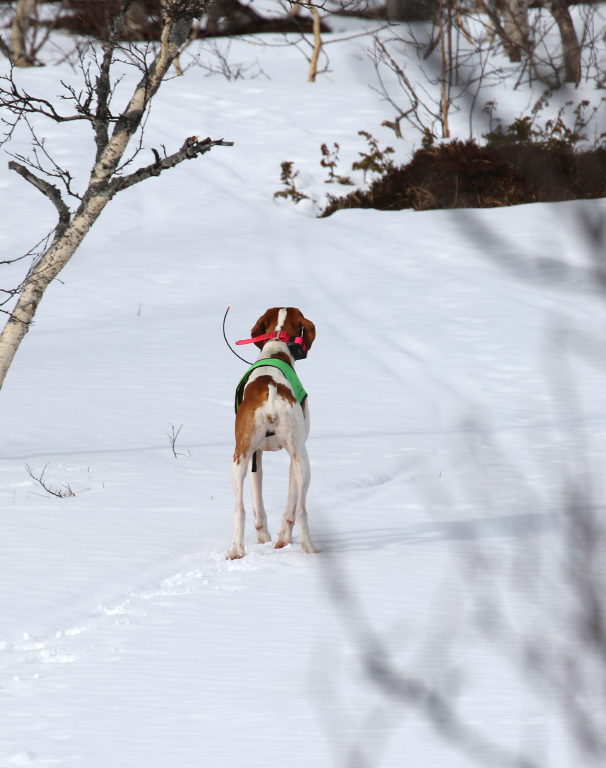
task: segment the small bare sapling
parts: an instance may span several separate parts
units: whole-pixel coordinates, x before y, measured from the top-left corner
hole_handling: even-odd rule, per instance
[[[169,440],[174,457],[178,459],[178,456],[186,456],[191,457],[193,454],[188,450],[187,454],[176,451],[176,442],[183,426],[183,423],[176,431],[173,423],[168,423],[171,427],[171,433],[166,433]]]

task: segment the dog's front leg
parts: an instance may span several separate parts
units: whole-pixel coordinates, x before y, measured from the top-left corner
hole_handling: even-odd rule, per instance
[[[245,553],[243,541],[245,522],[245,510],[243,502],[243,491],[247,468],[249,460],[242,457],[240,462],[234,460],[232,464],[231,478],[235,496],[234,527],[234,539],[228,554],[230,559],[235,559],[242,558]]]
[[[252,460],[250,463],[248,475],[251,491],[253,506],[254,521],[257,532],[257,543],[266,543],[272,540],[268,529],[266,512],[264,508],[262,493],[262,462],[263,450],[256,450],[256,472],[252,472]]]

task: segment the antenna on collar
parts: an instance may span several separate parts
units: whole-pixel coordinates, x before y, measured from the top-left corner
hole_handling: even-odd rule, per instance
[[[253,365],[248,361],[247,361],[235,352],[232,348],[229,343],[226,335],[225,328],[226,318],[229,311],[230,307],[228,307],[224,316],[223,325],[223,333],[225,341],[228,347],[236,357],[237,357],[248,365]]]

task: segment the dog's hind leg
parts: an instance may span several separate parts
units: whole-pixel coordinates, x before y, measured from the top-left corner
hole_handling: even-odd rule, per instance
[[[234,539],[228,554],[230,559],[237,559],[243,557],[245,553],[243,541],[245,522],[245,510],[243,502],[243,498],[244,482],[249,461],[249,459],[243,457],[239,463],[234,459],[232,465],[231,478],[236,500],[234,514]]]
[[[263,475],[262,468],[262,462],[263,450],[256,450],[256,471],[252,472],[252,459],[249,466],[248,475],[251,491],[253,506],[254,521],[257,532],[257,543],[265,543],[271,541],[271,536],[268,529],[267,522],[267,517],[263,502],[262,493],[262,479]]]
[[[305,445],[300,445],[293,458],[291,466],[293,466],[297,485],[297,500],[296,513],[297,525],[303,551],[308,554],[317,553],[318,551],[313,544],[311,540],[308,525],[308,520],[306,506],[306,497],[311,477],[310,465]]]
[[[289,484],[287,501],[281,528],[276,539],[275,548],[282,548],[292,542],[292,531],[294,522],[298,496],[296,480],[293,463],[291,458],[289,473]]]

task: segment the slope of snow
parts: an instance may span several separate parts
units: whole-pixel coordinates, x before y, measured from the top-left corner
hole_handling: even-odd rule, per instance
[[[334,74],[306,85],[304,64],[288,49],[254,50],[271,79],[229,82],[194,70],[162,87],[152,113],[145,146],[175,148],[192,133],[236,142],[125,192],[113,201],[43,301],[32,329],[19,351],[2,391],[0,646],[0,764],[173,767],[357,765],[461,768],[474,762],[438,735],[425,718],[385,699],[362,673],[359,633],[374,628],[399,666],[455,698],[464,722],[506,748],[525,751],[543,765],[573,765],[557,699],[526,683],[514,643],[485,636],[475,621],[483,591],[498,592],[519,631],[547,622],[515,580],[540,581],[560,543],[563,492],[577,470],[600,472],[606,450],[604,372],[599,362],[606,308],[592,271],[596,254],[586,225],[604,218],[605,201],[526,206],[507,210],[412,212],[345,211],[319,221],[310,202],[294,206],[274,202],[281,160],[296,161],[306,191],[318,198],[325,189],[318,146],[325,140],[342,144],[345,169],[362,147],[356,130],[369,129],[386,144],[385,107],[369,88],[371,69],[353,42],[333,48]],[[249,513],[246,559],[227,562],[233,507],[229,470],[233,445],[233,391],[244,367],[224,346],[220,323],[229,304],[228,337],[243,338],[267,307],[294,305],[316,323],[318,335],[310,356],[297,367],[310,399],[312,481],[308,504],[312,537],[324,554],[305,557],[296,546],[277,551],[254,543]],[[25,251],[53,225],[53,211],[39,193],[5,168],[0,173],[2,259]],[[70,157],[83,180],[91,160],[92,140],[85,126],[52,127],[44,134],[60,158]],[[286,491],[287,456],[266,454],[265,495],[272,534],[277,530]],[[344,621],[330,589],[335,573],[344,575],[363,611]],[[59,69],[19,72],[29,88],[56,94]],[[76,498],[47,498],[26,473],[26,464],[56,487],[69,483]],[[174,459],[166,435],[171,425],[183,425]],[[10,151],[26,150],[28,136],[20,135]],[[411,141],[397,149],[403,159]]]

